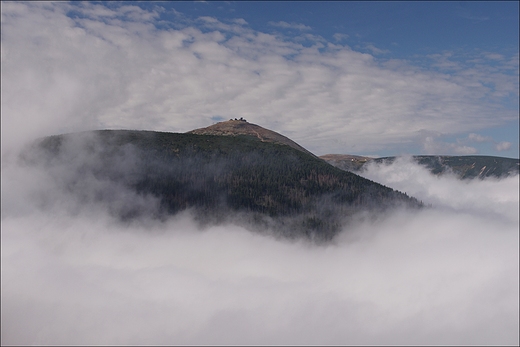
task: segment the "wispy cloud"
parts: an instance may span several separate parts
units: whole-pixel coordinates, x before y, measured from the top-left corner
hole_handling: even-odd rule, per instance
[[[76,5],[77,7],[68,8],[72,10],[76,9],[80,11],[82,15],[95,19],[112,18],[120,18],[133,21],[148,21],[156,19],[159,17],[159,13],[155,10],[145,10],[138,6],[132,5],[128,5],[118,6],[117,9],[112,9],[104,5],[87,2],[81,2]]]
[[[468,140],[476,142],[489,142],[494,140],[491,137],[487,136],[483,136],[478,134],[472,133],[471,132],[468,136]]]
[[[491,18],[489,16],[477,15],[475,15],[469,12],[468,10],[460,8],[462,9],[457,13],[458,17],[466,19],[473,21],[480,22],[487,21]]]
[[[501,54],[489,52],[485,52],[484,55],[487,59],[499,61],[504,60],[504,56]]]
[[[503,151],[509,150],[511,148],[512,144],[511,142],[503,141],[500,142],[495,144],[494,146],[495,150],[500,152]]]
[[[293,29],[303,31],[311,30],[312,28],[309,26],[299,23],[289,23],[284,21],[274,22],[271,21],[267,23],[269,24],[269,25],[286,29]]]
[[[422,130],[449,135],[473,132],[489,126],[497,126],[518,118],[517,111],[499,106],[501,101],[518,99],[517,58],[506,56],[501,60],[491,52],[479,56],[484,62],[471,65],[446,53],[434,56],[435,64],[452,64],[453,69],[432,69],[432,63],[417,65],[402,60],[380,61],[373,55],[356,51],[347,46],[329,43],[321,37],[305,33],[292,39],[253,30],[241,21],[225,23],[213,17],[202,17],[192,21],[181,16],[166,29],[159,10],[147,11],[143,9],[75,3],[8,3],[2,4],[2,146],[37,136],[70,131],[98,128],[120,128],[186,131],[211,124],[216,115],[226,118],[244,117],[250,121],[288,136],[316,154],[335,153],[376,153],[415,141]],[[83,15],[68,17],[72,10]],[[494,67],[485,63],[490,59],[494,61]]]
[[[426,154],[462,155],[469,155],[478,153],[478,150],[474,147],[462,143],[444,142],[437,139],[442,136],[439,134],[428,134],[422,138],[422,143],[423,149]]]
[[[365,44],[364,48],[367,50],[369,50],[372,54],[376,55],[387,54],[391,52],[388,50],[378,48],[372,44],[370,43],[366,44]]]
[[[348,39],[349,37],[349,35],[341,33],[335,33],[333,36],[333,38],[337,41],[343,41]]]
[[[237,18],[239,19],[235,19],[234,22],[241,25],[246,25],[248,24],[247,21],[242,18]]]
[[[475,133],[468,134],[467,137],[459,138],[453,141],[442,140],[446,137],[445,134],[423,131],[422,131],[418,137],[418,141],[422,147],[425,154],[463,155],[480,154],[480,151],[473,146],[476,144],[489,144],[491,149],[497,152],[501,152],[510,150],[513,144],[511,142],[505,141],[498,142],[490,136],[485,136]]]
[[[459,142],[463,142],[470,141],[468,142],[487,143],[491,143],[495,151],[499,152],[506,151],[510,149],[511,149],[512,143],[507,141],[502,141],[498,142],[494,140],[491,136],[483,136],[478,134],[472,133],[470,133],[467,138],[467,140],[465,139],[459,140]]]

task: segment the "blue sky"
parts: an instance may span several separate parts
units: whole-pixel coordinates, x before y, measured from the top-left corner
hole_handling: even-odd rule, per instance
[[[243,18],[256,30],[272,32],[274,28],[267,23],[272,22],[284,22],[307,26],[310,32],[320,35],[330,41],[334,41],[334,35],[338,33],[348,35],[347,44],[354,46],[370,42],[382,49],[390,50],[392,56],[405,59],[415,54],[436,52],[447,49],[457,49],[462,47],[477,48],[487,50],[508,48],[514,50],[518,48],[518,2],[429,2],[343,2],[339,1],[263,2],[212,2],[183,2],[164,4],[163,6],[176,9],[194,18],[201,16],[210,16],[223,19]]]
[[[234,2],[190,2],[2,3],[2,142],[63,132],[105,128],[143,129],[182,132],[210,125],[218,121],[238,117],[288,136],[317,155],[336,153],[381,156],[409,154],[493,155],[519,157],[518,87],[519,13],[518,2]]]

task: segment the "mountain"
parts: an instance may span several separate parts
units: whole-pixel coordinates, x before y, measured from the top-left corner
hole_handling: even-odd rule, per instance
[[[374,158],[354,155],[336,154],[326,154],[328,155],[323,155],[319,157],[334,166],[344,170],[353,172],[360,171],[364,164],[369,161],[374,160]]]
[[[421,207],[422,203],[411,197],[349,172],[338,169],[313,155],[282,135],[242,121],[232,121],[186,133],[172,133],[148,131],[106,130],[50,136],[37,141],[23,152],[21,159],[23,163],[48,172],[58,190],[71,197],[65,206],[103,206],[123,222],[132,222],[146,216],[160,220],[189,209],[201,225],[223,223],[231,220],[253,230],[270,230],[277,235],[289,237],[307,237],[317,240],[330,240],[359,210],[377,212],[398,206],[413,208]]]
[[[193,130],[188,132],[189,133],[201,135],[216,135],[229,136],[246,135],[255,137],[264,142],[286,145],[310,155],[314,156],[315,155],[288,138],[280,134],[257,125],[247,122],[245,119],[241,118],[240,119],[236,119],[217,123],[208,127]]]
[[[448,173],[453,173],[461,179],[467,179],[492,177],[501,178],[513,175],[518,175],[520,171],[520,163],[519,159],[508,158],[492,156],[445,156],[423,155],[412,156],[412,158],[415,162],[428,168],[430,172],[436,175],[442,175]],[[365,164],[369,162],[382,163],[391,163],[395,161],[396,157],[387,157],[375,158],[351,155],[334,154],[321,155],[320,158],[341,169],[353,172],[361,172]]]

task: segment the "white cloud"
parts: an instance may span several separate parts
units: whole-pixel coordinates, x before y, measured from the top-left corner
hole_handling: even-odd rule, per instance
[[[489,59],[493,60],[497,60],[499,61],[504,59],[504,56],[501,54],[490,52],[489,53],[485,53],[486,58]]]
[[[492,137],[488,136],[483,136],[478,134],[472,133],[471,132],[468,136],[467,140],[470,141],[480,143],[492,143],[493,145],[493,149],[498,152],[510,150],[512,145],[512,143],[507,141],[504,141],[496,142]],[[464,140],[463,140],[459,142],[464,142]]]
[[[423,132],[424,136],[420,139],[424,152],[428,154],[459,155],[466,155],[475,154],[479,152],[476,148],[466,145],[462,143],[453,143],[436,140],[442,135],[428,132]]]
[[[360,152],[377,152],[414,141],[422,130],[447,134],[467,133],[517,119],[517,112],[498,107],[496,101],[518,92],[518,85],[508,75],[485,70],[494,85],[491,93],[480,69],[453,75],[421,69],[406,62],[380,63],[373,56],[355,51],[346,46],[327,44],[321,37],[305,36],[315,45],[307,47],[299,43],[300,36],[293,40],[255,31],[237,22],[223,23],[216,18],[204,17],[188,25],[186,17],[168,29],[158,29],[153,25],[160,11],[139,10],[136,6],[107,8],[97,4],[78,5],[67,3],[23,3],[7,2],[2,5],[2,152],[11,144],[41,135],[97,128],[125,128],[183,132],[210,125],[215,114],[228,118],[243,117],[252,122],[288,136],[316,154]],[[70,18],[65,15],[72,8],[84,16]]]
[[[497,151],[502,151],[509,150],[511,148],[512,144],[511,142],[503,141],[500,142],[495,144],[495,146],[494,146]]]
[[[364,48],[368,50],[374,54],[374,55],[378,55],[390,53],[390,51],[388,50],[378,48],[373,45],[374,44],[368,43],[370,44],[366,44]]]
[[[498,152],[511,150],[512,142],[505,141],[497,142],[490,136],[485,136],[475,133],[470,133],[467,137],[461,138],[457,138],[455,142],[449,142],[441,140],[446,134],[425,131],[421,131],[416,141],[422,146],[422,150],[427,154],[462,155],[468,155],[477,154],[481,151],[471,145],[476,143],[479,144],[489,143],[492,150]]]
[[[81,6],[81,11],[83,14],[92,18],[97,18],[95,19],[106,17],[112,18],[118,16],[118,12],[112,10],[107,7],[100,4],[95,4],[87,2],[83,2],[78,6]]]
[[[208,23],[219,23],[219,22],[216,18],[208,16],[201,16],[203,17],[199,17],[198,19]]]
[[[335,33],[333,36],[333,38],[337,41],[341,41],[345,40],[349,38],[349,35],[341,33]]]
[[[488,136],[484,136],[474,133],[470,133],[468,136],[468,140],[476,142],[489,142],[494,140],[492,138]]]
[[[357,223],[348,227],[331,246],[315,246],[301,242],[285,242],[250,232],[231,224],[199,230],[189,215],[180,215],[164,223],[150,221],[124,226],[111,219],[102,206],[82,204],[76,211],[39,205],[37,201],[56,201],[59,196],[65,204],[72,197],[60,194],[50,182],[57,181],[44,172],[21,168],[10,162],[2,164],[2,318],[1,344],[319,344],[419,344],[478,344],[518,344],[518,272],[519,179],[459,181],[449,176],[435,177],[419,166],[400,158],[393,166],[370,167],[365,176],[416,196],[434,207],[421,211],[392,213],[370,220],[361,215]]]
[[[398,157],[393,165],[370,163],[366,165],[366,171],[363,171],[362,176],[397,190],[404,191],[426,203],[442,209],[449,209],[462,213],[467,213],[484,216],[494,215],[499,219],[508,220],[517,223],[519,213],[518,209],[519,191],[514,189],[518,182],[518,175],[500,180],[489,178],[482,180],[459,180],[456,175],[447,175],[440,177],[430,174],[427,168],[413,163],[410,157]]]
[[[246,25],[248,24],[247,21],[242,18],[237,18],[239,19],[235,19],[234,22],[241,25]]]
[[[482,96],[488,98],[494,102],[504,98],[508,98],[514,103],[518,103],[518,53],[513,54],[508,61],[503,54],[481,51],[475,51],[471,52],[459,50],[460,51],[447,51],[440,53],[429,55],[428,57],[433,60],[433,66],[452,74],[452,79],[464,84],[469,88],[482,86],[481,90]]]
[[[269,25],[286,29],[294,29],[302,31],[311,30],[311,27],[300,23],[289,23],[284,21],[274,22],[270,21],[272,22],[268,22]]]

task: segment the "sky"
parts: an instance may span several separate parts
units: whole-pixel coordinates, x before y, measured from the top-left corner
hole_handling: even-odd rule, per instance
[[[382,156],[409,154],[490,155],[519,158],[519,2],[247,2],[209,2],[2,2],[1,42],[2,122],[2,152],[40,136],[95,129],[135,129],[184,132],[233,118],[240,118],[287,136],[315,154],[348,154]]]
[[[154,202],[118,184],[109,186],[92,175],[77,176],[92,157],[74,156],[71,165],[30,166],[18,157],[20,147],[40,136],[96,129],[135,129],[183,132],[237,117],[285,135],[317,155],[332,153],[383,156],[405,154],[476,154],[518,157],[518,2],[104,2],[1,2],[1,306],[1,345],[220,345],[519,345],[519,176],[465,180],[450,175],[434,176],[405,155],[390,164],[368,163],[362,176],[422,200],[428,207],[415,212],[397,209],[376,216],[359,213],[330,244],[318,245],[302,240],[289,241],[244,229],[238,221],[201,228],[188,210],[161,222],[147,217],[123,225],[109,213],[110,207],[92,198],[98,191],[111,192],[115,202],[155,209]],[[67,183],[76,181],[86,195],[75,194]]]

